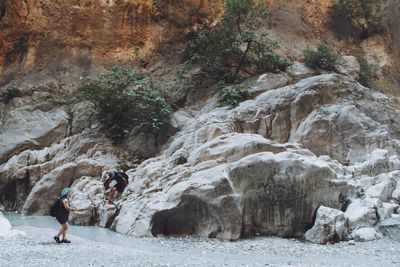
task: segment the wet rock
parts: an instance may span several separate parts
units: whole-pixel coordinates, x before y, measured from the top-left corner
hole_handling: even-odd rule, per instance
[[[346,240],[348,233],[348,219],[345,213],[338,210],[332,209],[328,207],[322,206],[317,210],[316,219],[314,225],[311,229],[306,232],[304,236],[306,240],[319,244],[334,243],[341,241]]]

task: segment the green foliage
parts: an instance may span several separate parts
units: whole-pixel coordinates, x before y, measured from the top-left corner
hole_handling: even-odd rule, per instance
[[[328,46],[324,44],[320,44],[316,49],[307,49],[303,51],[303,60],[307,66],[308,66],[312,68],[318,68],[330,71],[336,71],[335,64],[340,58],[340,56],[334,53]]]
[[[225,86],[227,85],[222,83],[220,84],[219,84],[217,88],[217,92],[220,98],[220,102],[222,106],[226,106],[230,108],[233,108],[237,106],[242,102],[248,99],[249,95],[249,88],[244,86],[238,85]]]
[[[0,93],[0,100],[5,103],[7,104],[10,100],[16,97],[20,97],[21,96],[21,92],[18,88],[14,87],[10,87],[6,89],[5,90],[5,91]]]
[[[277,42],[268,38],[267,34],[258,32],[262,26],[262,22],[267,16],[267,10],[265,5],[261,4],[257,4],[252,0],[226,0],[224,16],[221,22],[216,27],[203,30],[195,34],[194,38],[191,40],[186,49],[187,66],[200,65],[205,73],[218,79],[223,79],[228,83],[234,82],[238,79],[241,72],[245,72],[249,75],[256,72],[283,70],[292,63],[287,60],[282,58],[272,51],[278,47]]]
[[[372,85],[371,79],[374,74],[375,74],[376,70],[374,67],[369,65],[366,59],[365,53],[362,49],[354,55],[359,63],[360,65],[360,70],[358,76],[357,81],[364,86],[369,87],[373,86]]]
[[[109,73],[100,74],[96,79],[88,78],[80,91],[79,95],[79,99],[91,101],[95,106],[95,111],[99,120],[110,135],[115,141],[123,138],[134,128],[143,131],[150,132],[156,135],[159,130],[168,124],[172,110],[169,104],[156,84],[151,78],[141,77],[130,70],[113,67]]]
[[[377,31],[381,29],[381,22],[383,14],[383,5],[382,1],[370,0],[335,0],[330,10],[330,19],[334,30],[338,32],[348,29],[354,28],[360,31],[360,37],[365,38]]]

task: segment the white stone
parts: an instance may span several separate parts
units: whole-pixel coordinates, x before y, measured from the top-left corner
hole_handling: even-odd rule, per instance
[[[328,207],[322,206],[317,210],[316,220],[312,228],[306,232],[304,236],[306,240],[316,243],[320,244],[324,244],[329,242],[333,242],[331,243],[342,241],[347,239],[348,233],[348,219],[345,213],[338,210],[332,209]]]
[[[382,234],[378,232],[375,228],[369,227],[362,227],[364,228],[359,228],[352,231],[349,237],[356,241],[360,241],[363,242],[367,241],[371,241],[382,238],[383,236]]]
[[[250,87],[249,93],[254,97],[262,93],[273,89],[278,88],[285,86],[289,83],[290,79],[285,73],[267,73],[260,75],[260,76],[251,88]]]
[[[355,229],[366,226],[368,227],[376,225],[378,221],[377,212],[377,207],[372,202],[367,200],[353,199],[349,206],[347,208],[345,212],[349,220],[349,225],[350,229]]]
[[[287,72],[289,75],[296,76],[304,76],[311,75],[315,74],[315,70],[312,69],[307,66],[303,63],[299,62],[293,62],[293,64],[292,65],[288,67]]]

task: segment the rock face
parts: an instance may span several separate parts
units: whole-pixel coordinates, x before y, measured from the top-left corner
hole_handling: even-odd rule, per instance
[[[20,152],[27,149],[33,149],[46,146],[59,141],[65,137],[66,137],[67,129],[68,117],[65,111],[61,109],[53,109],[48,111],[44,111],[27,106],[23,108],[10,111],[0,125],[0,143],[2,144],[0,148],[0,163],[2,163],[12,155],[18,154]]]
[[[89,133],[82,133],[62,140],[59,144],[55,144],[40,150],[27,150],[11,158],[7,162],[0,166],[0,200],[8,210],[13,210],[20,209],[23,205],[22,212],[29,214],[48,214],[48,209],[63,187],[71,185],[74,180],[84,176],[100,177],[103,170],[115,167],[117,163],[115,156],[110,153],[111,146],[108,140],[103,137],[97,137]]]
[[[134,183],[130,185],[130,191],[121,202],[121,209],[111,228],[126,234],[148,235],[150,230],[153,235],[197,235],[232,239],[260,234],[271,234],[283,236],[301,236],[313,223],[313,216],[321,204],[337,211],[345,222],[338,232],[326,231],[318,220],[310,239],[322,242],[344,240],[356,226],[352,223],[362,224],[362,215],[353,221],[352,204],[347,207],[347,201],[361,196],[366,190],[355,177],[359,177],[364,170],[371,169],[374,176],[392,171],[397,161],[395,154],[398,150],[397,139],[399,132],[395,118],[399,111],[389,108],[381,109],[387,98],[342,76],[327,74],[303,80],[294,85],[268,91],[230,111],[218,109],[197,116],[177,134],[162,156],[144,162],[132,175]],[[383,193],[374,193],[386,201],[394,189],[396,177],[387,182],[381,177],[374,192],[381,188]],[[181,153],[182,149],[189,152],[187,160],[180,165],[173,164],[175,153]],[[394,213],[394,207],[382,202],[378,209],[384,217]],[[375,164],[380,150],[385,148],[385,156],[382,160],[382,168]],[[386,142],[375,141],[371,136],[383,136]],[[344,127],[350,120],[360,127]],[[299,142],[310,150],[303,149],[293,141]],[[338,211],[347,208],[345,215]],[[369,146],[364,142],[373,142]],[[385,189],[388,183],[391,189]],[[366,157],[369,152],[372,156]]]
[[[13,157],[1,166],[3,185],[21,181],[29,182],[31,189],[21,211],[30,214],[45,214],[51,201],[63,186],[72,184],[74,191],[73,204],[80,210],[70,218],[76,224],[108,227],[124,234],[143,236],[203,236],[234,240],[244,237],[260,235],[276,235],[286,237],[302,237],[306,232],[306,238],[317,243],[334,242],[348,239],[369,240],[365,228],[374,228],[381,219],[388,218],[398,211],[399,157],[399,111],[390,107],[386,96],[358,84],[352,78],[334,74],[326,74],[304,79],[294,84],[275,89],[270,88],[253,99],[242,103],[236,109],[217,108],[207,105],[195,115],[182,119],[186,123],[176,124],[179,130],[167,144],[160,155],[142,162],[135,170],[128,171],[130,182],[123,194],[114,201],[115,205],[104,206],[102,202],[104,191],[98,178],[104,170],[116,168],[116,159],[112,154],[112,145],[102,138],[79,133],[62,140],[59,144],[34,151],[25,151]],[[3,196],[2,200],[6,207],[10,202]],[[26,180],[27,169],[30,178]]]
[[[85,75],[94,63],[109,60],[113,62],[117,59],[127,62],[131,62],[139,55],[144,58],[150,54],[161,45],[163,41],[167,40],[178,32],[182,34],[183,29],[195,28],[199,24],[218,18],[223,8],[223,1],[187,1],[181,2],[140,0],[112,1],[95,1],[91,0],[75,1],[46,1],[27,0],[18,2],[0,1],[0,74],[10,74],[14,71],[41,71],[44,67],[49,73],[56,74],[69,75],[66,67],[78,69],[81,75]],[[198,14],[209,14],[202,17]]]

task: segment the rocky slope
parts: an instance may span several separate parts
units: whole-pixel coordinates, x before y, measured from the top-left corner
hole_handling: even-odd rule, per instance
[[[376,91],[362,86],[349,77],[333,74],[313,76],[287,86],[271,89],[268,78],[274,74],[260,77],[252,86],[260,95],[231,110],[217,107],[213,98],[193,118],[185,118],[184,127],[173,137],[160,156],[145,161],[134,171],[130,171],[130,185],[114,205],[103,205],[102,198],[104,194],[100,177],[103,171],[115,168],[116,160],[107,144],[82,132],[62,140],[59,144],[39,150],[26,150],[1,165],[2,179],[16,191],[25,183],[25,194],[13,195],[14,199],[7,199],[4,188],[2,200],[8,208],[16,203],[23,203],[22,212],[29,214],[45,214],[61,187],[71,184],[74,189],[72,204],[80,210],[71,217],[73,223],[85,225],[92,224],[108,227],[128,235],[172,235],[176,236],[197,235],[234,240],[243,237],[268,234],[289,237],[303,237],[321,243],[350,239],[362,240],[380,236],[374,226],[397,212],[399,184],[399,112],[390,106],[388,97]],[[298,79],[293,68],[286,75],[289,81]]]
[[[316,72],[297,62],[285,72],[277,74],[268,73],[250,81],[252,99],[231,110],[217,106],[217,97],[185,107],[175,112],[172,123],[177,132],[159,151],[144,136],[134,136],[124,148],[113,144],[101,134],[100,128],[90,115],[90,103],[82,103],[72,106],[63,101],[55,100],[54,96],[66,95],[80,83],[80,77],[107,65],[110,59],[124,63],[140,58],[156,56],[159,48],[167,47],[169,52],[182,49],[184,33],[206,23],[215,23],[220,15],[223,1],[189,1],[176,4],[171,1],[24,1],[12,6],[6,1],[0,0],[0,85],[18,85],[23,94],[0,106],[0,201],[7,210],[19,210],[26,214],[45,214],[62,187],[72,185],[74,192],[72,204],[80,210],[70,217],[75,224],[109,227],[121,233],[132,235],[178,236],[195,235],[235,240],[239,238],[258,235],[275,235],[287,237],[302,237],[318,243],[334,242],[347,239],[366,240],[380,237],[378,222],[397,214],[400,197],[399,167],[400,131],[399,111],[392,106],[390,97],[372,89],[363,87],[354,80],[360,68],[354,57],[345,57],[343,65],[338,67],[343,75]],[[326,30],[326,11],[331,1],[308,1],[269,1],[272,12],[268,24],[270,34],[282,41],[281,52],[296,58],[301,50],[322,40],[333,38]],[[118,168],[122,154],[133,156],[138,148],[144,148],[152,157],[129,171],[130,185],[114,205],[104,206],[101,177],[107,171]],[[360,44],[369,48],[368,58],[379,65],[382,72],[394,62],[382,36],[374,36]],[[149,65],[148,71],[161,76],[175,66]],[[353,51],[355,47],[332,40],[332,44],[342,51]]]

